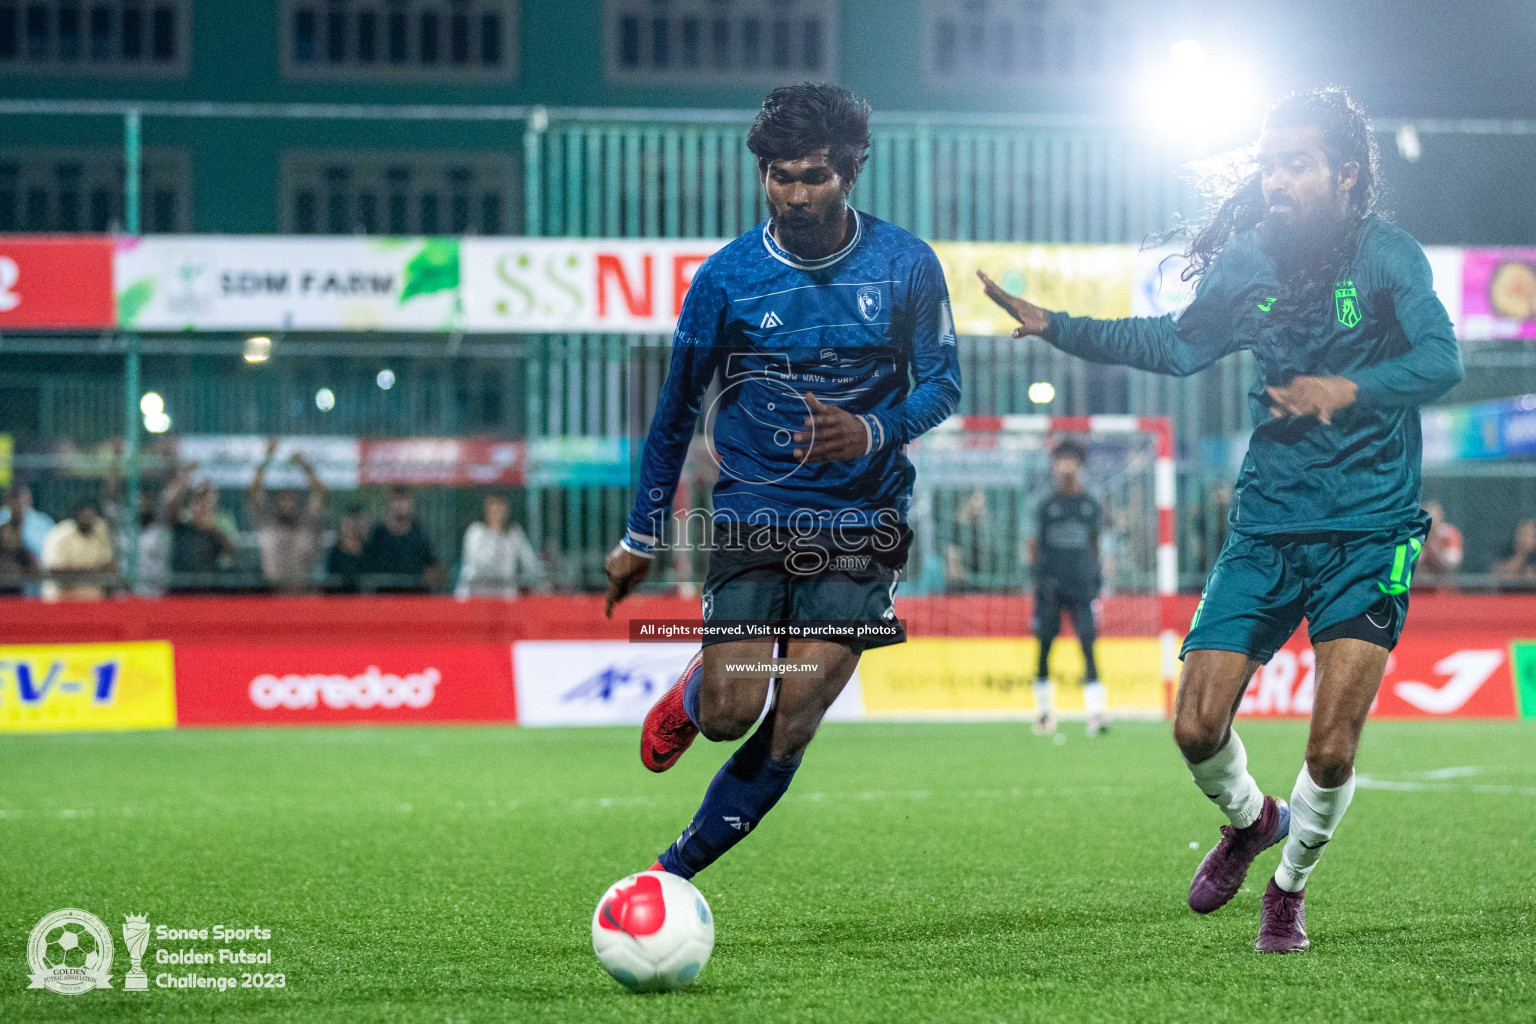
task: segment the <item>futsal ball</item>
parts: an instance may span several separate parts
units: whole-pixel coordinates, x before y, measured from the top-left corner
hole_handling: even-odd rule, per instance
[[[594,950],[610,976],[634,993],[670,991],[688,986],[697,978],[710,957],[714,942],[714,924],[710,907],[692,883],[668,872],[648,871],[623,878],[605,892],[594,913],[591,927]]]

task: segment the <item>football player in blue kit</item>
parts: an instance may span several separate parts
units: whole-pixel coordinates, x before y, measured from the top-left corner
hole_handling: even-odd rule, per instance
[[[667,771],[701,732],[712,741],[736,740],[750,733],[713,779],[693,820],[655,866],[688,879],[713,862],[756,827],[788,788],[822,717],[850,680],[863,649],[904,641],[892,602],[911,538],[906,519],[914,473],[903,446],[951,415],[961,392],[954,330],[942,268],[931,248],[912,234],[848,206],[869,146],[869,107],[840,86],[804,84],[777,89],[767,97],[747,138],[765,187],[771,218],[723,247],[700,267],[689,288],[674,336],[670,368],[643,449],[637,494],[625,535],[607,557],[608,612],[647,577],[657,546],[667,537],[673,495],[709,387],[718,374],[722,383],[705,419],[711,450],[720,471],[713,493],[712,548],[702,599],[705,646],[647,715],[641,738],[641,760],[651,771]],[[886,628],[873,639],[741,638],[728,635],[729,623],[749,622],[877,622]],[[777,647],[788,659],[818,666],[811,674],[782,675],[766,712],[772,673],[727,674],[727,666],[771,659]]]

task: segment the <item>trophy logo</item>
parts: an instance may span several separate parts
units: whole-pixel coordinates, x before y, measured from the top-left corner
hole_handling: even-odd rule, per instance
[[[56,911],[44,917],[33,929],[28,940],[27,957],[31,971],[29,988],[43,988],[62,995],[77,995],[96,988],[111,988],[110,973],[114,950],[110,932],[100,919],[85,911],[73,908]]]
[[[122,928],[123,939],[131,960],[131,968],[125,975],[123,985],[124,991],[148,991],[148,977],[142,968],[142,961],[150,933],[150,927],[145,914],[125,915],[125,922]]]

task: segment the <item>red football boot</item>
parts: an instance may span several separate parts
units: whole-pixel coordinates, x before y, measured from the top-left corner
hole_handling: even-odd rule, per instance
[[[692,673],[700,668],[702,661],[702,649],[690,661],[680,677],[654,704],[645,718],[641,740],[641,760],[647,769],[659,773],[670,769],[696,738],[699,730],[688,717],[683,707],[683,696],[686,683]]]

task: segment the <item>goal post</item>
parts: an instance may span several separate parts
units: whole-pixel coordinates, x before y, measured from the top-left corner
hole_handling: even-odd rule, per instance
[[[1038,505],[1053,489],[1049,451],[1058,440],[1068,436],[1082,443],[1089,454],[1083,477],[1086,488],[1103,506],[1105,521],[1100,545],[1105,580],[1098,618],[1100,637],[1136,639],[1137,678],[1160,681],[1161,696],[1140,713],[1170,715],[1177,670],[1175,472],[1170,419],[1129,415],[1062,416],[953,416],[909,447],[916,471],[910,519],[915,535],[905,601],[897,601],[912,636],[1032,638],[1033,581],[1025,552]]]

